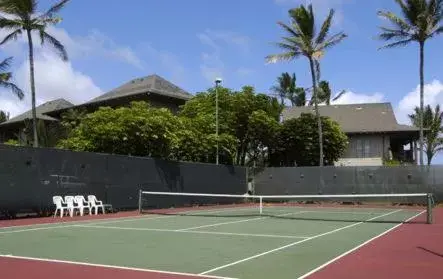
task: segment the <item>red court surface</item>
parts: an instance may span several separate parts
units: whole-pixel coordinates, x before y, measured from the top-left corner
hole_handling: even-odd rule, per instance
[[[357,279],[379,279],[390,278],[413,279],[421,278],[425,279],[430,278],[443,278],[443,208],[436,208],[434,211],[434,223],[430,225],[417,223],[411,224],[404,224],[387,234],[370,242],[366,245],[328,265],[310,276],[305,278],[314,279]],[[419,216],[424,220],[425,216]]]

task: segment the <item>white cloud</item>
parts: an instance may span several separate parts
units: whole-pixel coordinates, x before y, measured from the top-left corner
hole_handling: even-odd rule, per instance
[[[385,98],[383,94],[380,93],[366,94],[355,93],[351,91],[348,91],[340,98],[338,100],[330,102],[333,104],[347,104],[368,103],[375,103],[384,102]]]
[[[418,84],[415,89],[404,96],[400,101],[398,105],[395,110],[396,110],[397,117],[399,122],[405,124],[411,124],[407,115],[412,113],[415,107],[418,107],[420,104],[420,94],[419,96],[420,88]],[[424,102],[425,106],[429,104],[429,105],[434,106],[438,104],[443,105],[443,83],[438,80],[433,80],[431,83],[425,84],[424,91]]]
[[[35,73],[36,99],[37,105],[41,104],[47,101],[59,98],[63,98],[75,104],[84,102],[102,93],[101,89],[95,85],[90,77],[80,72],[74,70],[70,62],[64,62],[55,55],[47,52],[42,52],[35,58]],[[26,94],[24,100],[20,101],[7,90],[2,89],[0,95],[0,110],[9,111],[12,117],[31,108],[31,102],[29,78],[29,65],[26,59],[15,72],[15,82]]]
[[[143,69],[143,64],[134,51],[128,46],[122,46],[118,44],[113,40],[104,34],[97,30],[90,30],[86,36],[71,36],[65,29],[54,27],[49,27],[47,32],[60,41],[66,48],[70,60],[94,56],[121,61],[140,69]],[[9,55],[16,57],[20,57],[23,59],[27,56],[28,46],[26,36],[20,36],[17,41],[8,43],[0,48],[2,50]],[[37,33],[33,33],[32,37],[34,44],[34,48],[36,52],[45,51],[53,51],[49,45],[41,45],[41,41]],[[4,37],[8,33],[3,30],[0,30],[0,37]]]
[[[212,83],[217,77],[224,78],[225,65],[222,59],[222,51],[223,47],[233,47],[247,53],[251,50],[249,49],[250,43],[250,38],[235,32],[224,30],[216,30],[206,29],[204,32],[197,34],[197,37],[203,45],[208,46],[212,51],[208,51],[202,52],[201,56],[202,62],[200,65],[200,70],[203,77]]]

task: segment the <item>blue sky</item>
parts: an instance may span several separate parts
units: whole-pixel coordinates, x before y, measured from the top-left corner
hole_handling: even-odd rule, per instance
[[[308,65],[305,59],[269,65],[265,64],[264,56],[280,52],[272,43],[278,41],[283,32],[275,22],[280,21],[288,22],[287,10],[300,4],[313,3],[317,15],[322,21],[329,9],[334,7],[336,14],[333,32],[343,31],[350,36],[344,42],[328,52],[322,61],[322,77],[330,82],[335,92],[344,89],[350,91],[338,103],[373,102],[388,101],[392,103],[399,121],[407,124],[407,115],[418,102],[418,46],[414,44],[404,48],[389,50],[377,50],[384,43],[375,39],[380,25],[385,24],[376,14],[377,10],[386,9],[399,12],[393,0],[267,0],[217,1],[195,0],[131,0],[125,1],[109,0],[105,1],[71,1],[62,12],[63,22],[49,31],[66,45],[71,60],[67,63],[61,62],[50,49],[38,47],[36,65],[38,102],[43,102],[60,96],[78,104],[114,88],[134,78],[156,73],[170,80],[191,93],[204,90],[211,86],[215,77],[222,76],[224,86],[237,89],[244,85],[254,85],[259,92],[269,92],[269,88],[274,84],[277,76],[286,71],[296,73],[299,86],[310,87],[310,75]],[[443,88],[442,37],[431,40],[426,47],[425,81],[426,85],[426,102],[432,104],[443,103]],[[3,57],[13,55],[17,83],[28,91],[26,48],[25,40],[0,48]],[[29,108],[29,99],[19,102],[7,92],[0,91],[0,109],[7,109],[14,115]],[[43,11],[56,1],[50,0],[40,0],[40,6]]]

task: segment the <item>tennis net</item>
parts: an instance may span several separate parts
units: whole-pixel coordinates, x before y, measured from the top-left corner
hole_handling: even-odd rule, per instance
[[[387,222],[409,222],[413,223],[420,222],[432,223],[433,196],[429,193],[379,194],[316,195],[252,195],[197,193],[173,192],[157,192],[139,190],[139,214],[157,214],[208,217],[245,217],[260,216],[286,219],[332,221],[344,221],[355,222],[360,221]],[[421,218],[412,218],[420,215],[426,215]],[[376,218],[373,216],[381,216]]]

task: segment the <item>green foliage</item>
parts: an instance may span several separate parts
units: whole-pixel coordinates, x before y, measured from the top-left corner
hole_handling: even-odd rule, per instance
[[[428,165],[430,165],[434,156],[443,150],[443,138],[441,134],[443,131],[443,112],[441,112],[440,105],[437,105],[434,110],[430,105],[425,107],[423,114],[420,113],[420,108],[416,107],[413,114],[409,115],[409,117],[413,125],[419,126],[420,115],[423,115],[423,122],[423,126],[426,130],[424,134],[424,140],[425,152],[427,157],[427,161]]]
[[[156,109],[152,108],[143,102],[133,102],[130,107],[123,107],[115,109],[108,107],[102,107],[93,113],[89,114],[82,119],[80,124],[71,133],[69,138],[60,142],[59,147],[77,150],[141,156],[147,155],[149,156],[166,158],[170,155],[173,145],[176,140],[174,132],[178,124],[177,120],[168,109]]]
[[[218,87],[219,109],[219,128],[220,134],[225,134],[236,139],[236,150],[234,154],[234,163],[240,165],[245,165],[248,158],[251,159],[257,157],[257,148],[264,145],[265,141],[269,141],[270,137],[266,131],[271,131],[277,126],[282,108],[277,99],[264,94],[257,94],[252,86],[245,86],[239,91],[232,91],[226,88]],[[215,132],[215,104],[216,94],[215,90],[211,88],[206,92],[199,93],[184,105],[180,115],[191,119],[209,119],[212,126],[208,127],[211,131]]]
[[[390,160],[384,160],[383,163],[384,166],[400,166],[401,164],[402,163],[398,160],[394,159]]]
[[[0,109],[0,123],[5,122],[9,120],[9,113],[4,111],[1,111]]]
[[[6,145],[16,146],[20,146],[20,144],[18,140],[14,139],[10,139],[5,142],[3,143]]]
[[[24,94],[22,90],[16,85],[12,82],[11,82],[13,75],[12,77],[12,72],[8,72],[9,68],[11,67],[12,57],[9,57],[0,62],[0,86],[4,88],[8,89],[21,100],[24,98]]]
[[[317,120],[315,116],[311,114],[302,114],[299,118],[295,118],[284,122],[277,136],[271,157],[271,163],[275,166],[314,166],[319,164],[319,157]],[[331,165],[341,157],[346,149],[348,143],[347,137],[341,130],[337,123],[325,117],[321,117],[323,131],[324,159],[326,165]]]

